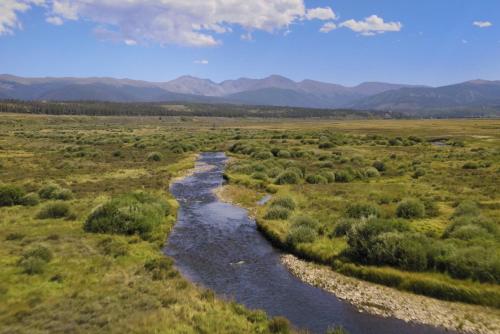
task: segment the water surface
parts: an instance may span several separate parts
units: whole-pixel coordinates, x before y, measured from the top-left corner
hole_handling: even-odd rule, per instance
[[[258,232],[254,221],[248,217],[246,210],[221,202],[211,192],[223,183],[222,175],[226,158],[223,153],[203,153],[198,160],[198,172],[172,185],[171,191],[180,203],[177,223],[169,238],[165,252],[174,258],[177,267],[185,277],[208,288],[225,297],[234,299],[250,308],[263,309],[272,316],[281,315],[287,317],[295,326],[319,333],[324,333],[330,326],[341,325],[351,333],[388,334],[445,333],[444,330],[426,326],[418,326],[395,319],[382,317],[361,313],[349,304],[338,299],[332,294],[306,284],[294,277],[280,262],[280,253]]]

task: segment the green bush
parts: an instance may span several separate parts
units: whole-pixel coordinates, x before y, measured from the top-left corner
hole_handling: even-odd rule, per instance
[[[288,219],[291,213],[289,209],[288,208],[276,205],[277,206],[272,206],[267,212],[264,217],[265,219],[272,220],[283,220]]]
[[[64,200],[68,200],[72,198],[73,196],[72,192],[68,189],[62,188],[58,185],[54,184],[47,184],[40,189],[38,193],[39,197],[43,199]]]
[[[466,200],[462,202],[456,207],[456,208],[453,214],[453,217],[464,216],[476,216],[480,214],[480,210],[476,202],[470,200]]]
[[[375,168],[371,167],[367,167],[364,172],[366,176],[370,178],[379,177],[380,175],[379,171]]]
[[[21,189],[15,186],[9,185],[2,185],[4,186],[0,186],[0,207],[5,206],[10,206],[17,205],[21,204],[24,193]]]
[[[272,206],[280,206],[288,209],[293,211],[296,207],[296,205],[294,201],[291,197],[286,197],[282,196],[284,197],[278,197],[272,200],[271,205]]]
[[[257,180],[261,180],[263,181],[267,180],[267,174],[263,172],[256,172],[252,174],[252,178]]]
[[[398,217],[406,219],[410,219],[423,218],[425,215],[425,206],[420,200],[416,199],[409,198],[404,200],[399,204],[397,208],[396,213]]]
[[[52,252],[47,248],[43,246],[37,246],[24,252],[21,259],[18,261],[18,265],[22,268],[23,273],[30,275],[40,274],[43,273],[48,262],[52,260],[53,256]]]
[[[335,174],[335,182],[342,183],[346,183],[351,182],[354,178],[354,177],[350,172],[346,171],[337,171]]]
[[[390,220],[373,218],[366,220],[362,220],[352,226],[347,233],[347,241],[349,247],[347,251],[349,256],[354,260],[364,263],[369,263],[372,258],[372,252],[378,236],[384,233],[393,232],[403,232],[408,230],[407,226],[397,220]]]
[[[336,222],[333,232],[333,236],[334,236],[338,237],[347,235],[348,232],[354,224],[358,222],[358,220],[354,219],[346,218],[342,218]]]
[[[328,180],[324,177],[321,175],[310,175],[306,177],[306,182],[310,184],[327,184],[328,182]]]
[[[264,160],[271,159],[273,156],[274,155],[270,152],[266,151],[262,151],[255,154],[254,157],[259,160]]]
[[[378,170],[376,171],[382,172],[386,170],[386,166],[384,162],[380,161],[376,161],[371,165],[376,169]]]
[[[274,183],[279,185],[290,184],[295,184],[299,183],[300,179],[300,177],[296,172],[288,170],[287,170],[279,174]]]
[[[421,168],[417,168],[419,169],[416,169],[412,176],[415,179],[417,179],[425,175],[426,173],[425,169]]]
[[[291,153],[288,151],[284,150],[280,150],[277,155],[277,157],[282,158],[287,158],[287,159],[291,157]]]
[[[164,221],[165,216],[169,214],[170,208],[166,201],[154,195],[142,192],[134,192],[116,197],[94,209],[84,223],[84,230],[88,232],[99,233],[122,234],[128,235],[137,234],[144,238],[148,238],[155,227],[161,225]]]
[[[292,226],[287,235],[286,241],[289,246],[295,246],[300,243],[306,243],[313,242],[317,238],[317,234],[316,230],[309,226],[305,225],[295,225],[297,226]]]
[[[25,206],[35,206],[39,204],[40,200],[38,194],[34,193],[31,193],[24,195],[21,200],[21,204]]]
[[[70,218],[72,214],[70,207],[67,203],[61,202],[53,202],[55,203],[50,203],[41,208],[36,217],[38,219],[51,219],[66,218]]]
[[[372,217],[377,217],[379,216],[379,212],[378,208],[374,205],[369,203],[357,203],[353,204],[349,204],[346,211],[346,216],[349,218],[356,218],[356,219]]]
[[[474,169],[478,169],[479,167],[479,165],[475,162],[469,162],[465,163],[462,167],[464,169],[470,169],[468,170]]]
[[[278,316],[273,318],[272,318],[269,323],[268,328],[271,333],[280,334],[288,334],[291,332],[290,327],[290,322],[284,317]]]
[[[158,162],[162,160],[162,155],[158,152],[152,152],[147,155],[147,160],[149,161]]]

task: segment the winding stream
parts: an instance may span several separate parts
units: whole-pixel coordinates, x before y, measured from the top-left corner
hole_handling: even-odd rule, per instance
[[[319,333],[325,332],[332,325],[341,325],[352,334],[362,333],[381,334],[446,333],[443,330],[431,327],[409,324],[396,319],[384,318],[359,312],[351,305],[320,289],[305,284],[290,274],[280,261],[280,253],[270,245],[258,231],[254,221],[248,217],[246,210],[221,202],[211,192],[223,183],[222,176],[226,158],[223,153],[203,153],[197,162],[198,168],[193,175],[171,185],[171,191],[180,203],[177,223],[169,238],[165,253],[173,257],[177,267],[183,275],[192,281],[214,290],[218,294],[235,300],[251,308],[263,309],[272,316],[281,315],[287,317],[295,326]]]

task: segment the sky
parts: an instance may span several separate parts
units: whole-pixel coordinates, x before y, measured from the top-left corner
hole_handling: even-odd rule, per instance
[[[475,79],[500,80],[500,0],[224,0],[0,0],[0,73],[32,77],[48,76],[105,77],[128,78],[152,81],[167,81],[183,75],[193,75],[218,82],[242,77],[259,78],[278,73],[294,80],[312,79],[352,86],[367,81],[377,81],[438,86]]]

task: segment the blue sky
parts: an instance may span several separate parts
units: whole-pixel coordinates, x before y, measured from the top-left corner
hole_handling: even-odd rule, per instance
[[[208,0],[132,0],[131,8],[123,8],[118,0],[109,0],[106,6],[98,1],[66,0],[0,0],[0,72],[23,76],[99,76],[122,77],[154,81],[165,81],[188,74],[218,81],[243,77],[258,78],[277,73],[299,81],[306,78],[349,85],[354,85],[364,81],[378,81],[436,85],[454,83],[478,78],[500,80],[500,1],[496,0],[355,0],[331,0],[319,1],[285,0],[285,7],[274,0],[255,0],[256,8],[241,8],[246,1]],[[336,28],[328,32],[319,32],[323,26]],[[376,14],[376,21],[364,19]]]

